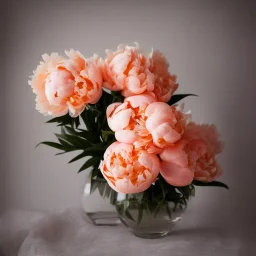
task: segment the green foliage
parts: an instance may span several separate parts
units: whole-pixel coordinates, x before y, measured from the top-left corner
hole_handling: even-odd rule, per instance
[[[181,100],[186,97],[191,96],[198,96],[194,94],[176,94],[174,95],[173,95],[169,101],[170,102],[167,102],[170,106],[173,105]]]
[[[57,126],[61,126],[70,125],[71,127],[75,127],[77,128],[80,124],[79,117],[73,118],[69,115],[69,113],[66,114],[66,115],[54,118],[46,122],[49,123],[56,123],[59,125]]]
[[[58,141],[56,142],[45,141],[38,144],[46,145],[62,151],[55,155],[59,155],[73,151],[79,151],[81,152],[68,162],[71,163],[84,158],[88,158],[87,159],[79,170],[78,172],[81,172],[91,167],[92,167],[92,172],[91,177],[102,177],[98,167],[105,151],[109,145],[115,141],[115,136],[108,126],[106,116],[106,109],[112,102],[123,101],[123,96],[118,92],[108,93],[104,90],[101,99],[95,104],[91,104],[87,105],[85,110],[77,117],[73,118],[68,114],[64,116],[53,118],[46,123],[55,123],[61,127],[61,132],[55,135]],[[84,124],[85,129],[80,128],[81,124]]]
[[[218,187],[222,187],[228,189],[230,188],[226,185],[226,184],[219,181],[206,182],[202,182],[195,180],[193,181],[193,185],[198,186],[203,186]]]
[[[136,221],[138,225],[143,217],[144,212],[150,212],[155,218],[159,212],[162,208],[166,208],[165,209],[171,219],[171,209],[169,209],[169,202],[174,202],[175,206],[182,205],[186,206],[188,201],[191,196],[194,196],[194,188],[193,184],[183,187],[178,188],[173,186],[169,184],[160,176],[159,176],[155,183],[150,186],[147,190],[141,193],[134,194],[130,194],[126,195],[125,199],[116,202],[116,206],[117,210],[121,216],[124,215],[131,220],[135,219],[129,211],[135,208],[138,213],[137,219],[133,221]]]

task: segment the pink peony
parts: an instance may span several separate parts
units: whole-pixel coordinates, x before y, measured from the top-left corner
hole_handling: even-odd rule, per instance
[[[169,64],[167,60],[163,54],[159,51],[153,51],[150,55],[149,59],[150,63],[150,67],[149,69],[154,75],[154,88],[153,92],[155,95],[157,99],[157,101],[168,102],[170,99],[173,93],[177,90],[178,86],[176,82],[176,77],[175,75],[171,75],[168,70],[169,66]]]
[[[184,186],[189,184],[193,179],[201,181],[210,182],[217,178],[222,172],[220,167],[216,160],[216,154],[220,153],[222,149],[222,142],[220,142],[218,133],[216,127],[212,125],[198,125],[192,122],[187,125],[183,138],[175,145],[170,146],[162,151],[160,156],[163,161],[161,166],[162,170],[161,173],[168,183],[177,186]]]
[[[162,102],[154,102],[147,107],[145,114],[147,118],[145,123],[148,131],[152,134],[154,145],[160,148],[164,148],[169,146],[181,139],[182,134],[183,134],[190,115],[184,113],[180,110],[183,110],[183,106],[180,107],[176,106],[170,106],[166,103]]]
[[[145,150],[151,153],[160,153],[162,149],[171,145],[179,140],[184,132],[185,127],[187,123],[188,115],[184,114],[178,106],[170,106],[166,103],[160,102],[155,102],[155,98],[147,93],[141,95],[133,96],[126,98],[124,103],[114,103],[109,106],[107,110],[107,118],[109,126],[115,133],[116,140],[123,143],[134,144],[135,148]]]
[[[138,44],[135,46],[126,46],[120,45],[117,51],[113,52],[109,50],[106,50],[107,56],[103,62],[102,60],[102,72],[105,83],[102,85],[106,88],[113,91],[121,91],[122,95],[126,97],[134,95],[141,94],[146,91],[152,91],[154,88],[154,78],[153,74],[149,70],[149,63],[145,56],[140,52]]]
[[[150,153],[161,152],[152,144],[152,136],[146,128],[145,123],[146,118],[145,111],[148,105],[155,101],[154,97],[148,93],[132,96],[125,99],[124,103],[114,103],[110,105],[107,109],[107,118],[109,127],[115,132],[115,136],[118,142],[134,144],[135,148],[138,149],[146,150]]]
[[[58,55],[54,53],[50,55],[45,54],[42,56],[44,61],[40,63],[40,64],[34,72],[31,80],[29,83],[33,89],[33,91],[36,95],[36,109],[41,113],[46,115],[59,116],[65,115],[69,112],[74,117],[78,116],[84,109],[88,103],[94,104],[98,101],[102,94],[102,77],[99,69],[97,65],[97,57],[86,59],[78,52],[72,50],[66,52],[67,58]]]
[[[219,154],[223,149],[223,143],[219,138],[220,136],[217,129],[215,125],[213,125],[203,124],[199,125],[193,122],[191,122],[186,128],[186,132],[184,135],[184,139],[191,140],[198,140],[203,139],[207,145],[209,150],[212,154]]]
[[[100,170],[110,186],[112,188],[116,191],[127,194],[134,193],[138,193],[144,191],[149,188],[151,184],[155,181],[160,171],[160,161],[158,157],[154,154],[150,154],[145,151],[138,151],[134,150],[133,145],[123,143],[115,142],[109,146],[104,155],[104,159],[100,166]]]

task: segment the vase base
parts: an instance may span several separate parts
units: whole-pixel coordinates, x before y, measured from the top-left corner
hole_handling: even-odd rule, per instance
[[[103,211],[99,212],[87,212],[86,214],[90,220],[91,220],[94,225],[101,226],[115,226],[120,224],[121,222],[117,214],[118,213],[112,212],[106,212]]]
[[[163,237],[168,235],[169,233],[169,231],[160,232],[150,233],[144,233],[133,231],[133,234],[138,237],[146,239],[155,239]]]

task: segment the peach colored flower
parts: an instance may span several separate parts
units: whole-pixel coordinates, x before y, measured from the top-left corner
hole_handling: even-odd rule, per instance
[[[80,53],[73,50],[66,51],[67,58],[54,53],[50,55],[45,54],[42,56],[44,61],[39,63],[40,64],[34,72],[34,74],[29,82],[36,96],[36,109],[40,112],[46,115],[59,116],[65,115],[69,112],[74,117],[78,116],[84,109],[87,104],[89,103],[93,104],[97,102],[101,96],[102,92],[102,77],[97,64],[97,57],[95,56],[89,59],[85,59]]]
[[[117,51],[113,52],[109,50],[106,50],[107,56],[103,62],[102,60],[102,72],[105,83],[102,85],[106,88],[113,91],[121,91],[122,95],[126,97],[134,95],[140,94],[146,91],[152,91],[154,88],[154,78],[153,74],[149,70],[149,63],[145,56],[140,52],[138,44],[134,46],[127,46],[119,45]]]
[[[150,67],[149,69],[154,75],[154,88],[153,92],[156,96],[158,102],[159,101],[168,102],[170,99],[173,93],[177,90],[178,86],[176,82],[176,77],[175,75],[171,75],[168,70],[169,66],[169,64],[163,53],[157,50],[158,51],[152,51],[149,58],[150,63]]]
[[[159,102],[155,102],[155,99],[147,93],[142,95],[132,96],[125,99],[124,103],[112,103],[107,109],[107,118],[109,126],[115,133],[116,140],[120,142],[133,144],[137,150],[145,150],[151,153],[160,153],[162,149],[178,141],[181,137],[184,131],[189,115],[182,112],[183,107],[174,106],[170,107],[167,103]]]
[[[154,154],[150,154],[145,151],[138,151],[134,150],[133,145],[123,143],[115,142],[109,146],[104,155],[104,159],[100,166],[100,170],[107,181],[111,188],[118,192],[127,194],[132,193],[138,193],[144,191],[149,188],[151,184],[155,181],[160,171],[160,161],[158,157]]]
[[[166,181],[168,183],[174,186],[184,186],[189,185],[192,181],[194,177],[194,171],[189,168],[187,155],[185,151],[183,151],[183,143],[180,141],[174,145],[170,146],[169,147],[164,149],[160,155],[160,156],[162,160],[161,165],[161,174]]]
[[[152,95],[148,93],[143,94],[129,97],[125,99],[124,103],[114,103],[110,105],[107,109],[107,118],[110,129],[114,131],[116,139],[120,142],[134,144],[135,148],[138,149],[146,150],[150,153],[160,152],[153,144],[151,135],[146,128],[145,123],[146,118],[145,115],[145,110],[149,104],[155,101],[155,99]]]
[[[182,111],[184,106],[170,106],[166,103],[162,102],[154,102],[147,107],[145,114],[147,118],[145,123],[147,129],[152,135],[154,144],[160,148],[164,148],[169,146],[181,139],[182,134],[184,133],[185,127],[191,114],[184,114]]]
[[[219,138],[220,136],[217,129],[215,125],[211,124],[213,125],[203,124],[199,125],[193,122],[191,122],[186,128],[186,132],[184,135],[184,139],[192,140],[198,140],[203,139],[207,145],[209,150],[214,154],[219,154],[223,149],[223,143]]]
[[[163,150],[160,156],[163,161],[161,165],[162,171],[161,173],[168,183],[177,186],[184,186],[189,184],[193,179],[208,182],[212,181],[218,177],[222,172],[220,167],[216,160],[216,154],[220,153],[222,149],[222,142],[219,141],[217,130],[215,126],[203,125],[198,125],[192,122],[187,125],[183,138],[178,143]]]

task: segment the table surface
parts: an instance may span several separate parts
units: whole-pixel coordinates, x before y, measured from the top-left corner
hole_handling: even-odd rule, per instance
[[[0,256],[70,256],[99,256],[103,255],[110,256],[167,256],[216,256],[214,255],[223,256],[240,256],[255,255],[256,248],[252,240],[245,240],[233,232],[218,228],[203,226],[194,226],[186,222],[180,222],[169,236],[158,239],[143,239],[136,237],[131,233],[122,225],[113,227],[105,226],[95,226],[85,221],[84,216],[80,209],[68,209],[55,214],[37,212],[15,211],[6,212],[0,219]]]

